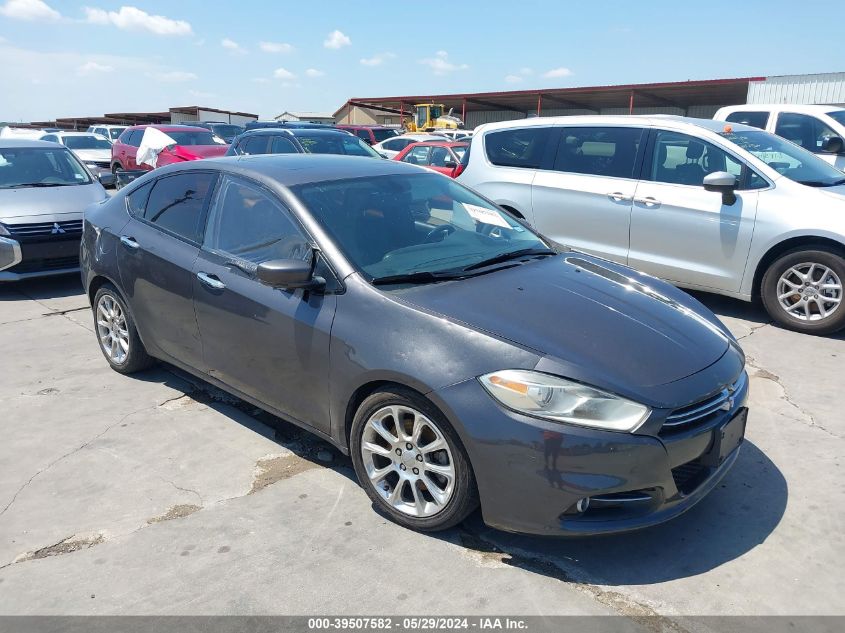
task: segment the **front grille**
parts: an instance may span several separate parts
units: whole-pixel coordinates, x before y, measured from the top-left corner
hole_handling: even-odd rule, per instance
[[[88,165],[94,165],[99,168],[108,169],[110,168],[110,161],[90,161],[91,160],[84,162]]]
[[[747,375],[743,372],[735,382],[718,393],[698,402],[675,410],[668,416],[661,428],[661,433],[673,432],[690,428],[696,425],[708,422],[714,417],[727,411],[735,405],[731,400],[732,395],[744,388]]]
[[[82,219],[57,222],[47,222],[4,225],[12,238],[30,238],[50,236],[60,237],[69,236],[79,236],[82,232],[83,223]]]
[[[694,460],[672,469],[672,475],[677,489],[683,494],[688,494],[695,490],[708,476],[710,469],[698,460]]]
[[[79,268],[79,258],[71,256],[49,259],[35,259],[24,261],[8,269],[3,272],[20,273],[40,272],[74,268]]]

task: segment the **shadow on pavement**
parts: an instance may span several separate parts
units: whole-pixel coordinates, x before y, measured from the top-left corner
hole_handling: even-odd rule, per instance
[[[40,300],[72,297],[79,296],[86,302],[79,274],[69,274],[53,277],[30,279],[21,281],[0,283],[0,302],[5,301]]]
[[[449,540],[454,540],[481,552],[500,557],[502,562],[568,581],[605,585],[647,585],[698,575],[744,555],[766,540],[780,522],[787,504],[788,486],[779,469],[752,443],[746,440],[736,463],[720,484],[707,497],[685,514],[665,524],[631,533],[599,537],[574,539],[512,535],[485,527],[477,513],[462,526],[443,535]]]

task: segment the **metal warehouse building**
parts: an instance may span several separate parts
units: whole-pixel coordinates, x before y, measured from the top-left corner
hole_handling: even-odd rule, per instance
[[[719,107],[747,103],[773,103],[832,104],[845,105],[845,73],[817,74],[773,76],[642,84],[545,89],[477,93],[433,94],[350,99],[335,112],[335,122],[342,124],[374,124],[397,125],[413,114],[413,106],[417,103],[441,103],[460,115],[469,129],[484,123],[530,117],[587,114],[672,114],[711,119]]]

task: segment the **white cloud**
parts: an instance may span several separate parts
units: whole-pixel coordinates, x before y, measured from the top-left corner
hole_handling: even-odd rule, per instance
[[[87,75],[97,73],[107,73],[112,72],[115,70],[113,66],[103,64],[93,61],[89,61],[81,65],[77,70],[78,74],[83,75]]]
[[[571,76],[573,74],[571,70],[567,68],[563,67],[559,67],[548,71],[543,74],[543,78],[559,78]]]
[[[146,31],[157,35],[170,36],[178,36],[189,35],[193,33],[191,25],[187,21],[171,19],[160,15],[151,15],[140,9],[129,6],[123,6],[116,12],[97,8],[85,7],[86,18],[88,22],[96,24],[110,24],[124,30],[137,30]]]
[[[522,77],[518,75],[510,74],[504,77],[504,79],[506,83],[515,84],[515,83],[519,83],[523,81],[523,77]]]
[[[447,51],[436,51],[435,57],[431,58],[422,59],[419,63],[429,66],[436,75],[444,75],[456,71],[465,70],[470,67],[466,64],[456,64],[449,61]]]
[[[3,6],[0,6],[0,14],[9,18],[33,21],[38,20],[57,20],[61,18],[61,14],[52,8],[42,0],[8,0]]]
[[[233,54],[240,55],[246,54],[248,52],[236,42],[228,38],[224,38],[221,42],[221,46],[229,51]]]
[[[323,43],[324,47],[332,49],[338,49],[351,44],[351,39],[339,30],[334,30],[329,34],[327,38]]]
[[[310,68],[305,71],[305,75],[309,77],[315,78],[324,76],[325,72],[312,68]]]
[[[396,57],[395,53],[389,52],[383,52],[385,53],[380,53],[368,58],[364,58],[360,59],[360,64],[367,66],[380,66],[385,62]]]
[[[263,41],[258,44],[261,51],[268,53],[289,53],[293,51],[294,47],[288,43],[270,42]]]
[[[283,79],[288,80],[296,78],[296,75],[284,68],[280,67],[274,71],[274,77],[278,79]]]
[[[167,83],[178,83],[192,81],[198,78],[196,74],[184,71],[161,71],[159,72],[155,72],[147,73],[147,76],[157,81]]]

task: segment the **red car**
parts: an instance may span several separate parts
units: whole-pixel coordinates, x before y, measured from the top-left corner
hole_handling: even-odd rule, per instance
[[[357,136],[367,143],[373,145],[398,135],[399,133],[396,129],[384,126],[372,126],[344,124],[339,124],[334,127],[351,133]]]
[[[146,164],[140,165],[136,164],[136,155],[146,128],[153,127],[170,136],[177,143],[162,150],[158,158],[157,165],[162,166],[178,162],[224,156],[229,146],[221,141],[209,129],[179,125],[139,125],[126,128],[113,145],[111,164],[113,174],[118,170],[133,170],[140,169],[149,170],[153,168]]]
[[[427,141],[409,145],[395,156],[394,160],[420,165],[447,175],[453,178],[457,177],[463,170],[465,166],[461,162],[469,147],[469,143],[463,142],[435,141]]]

